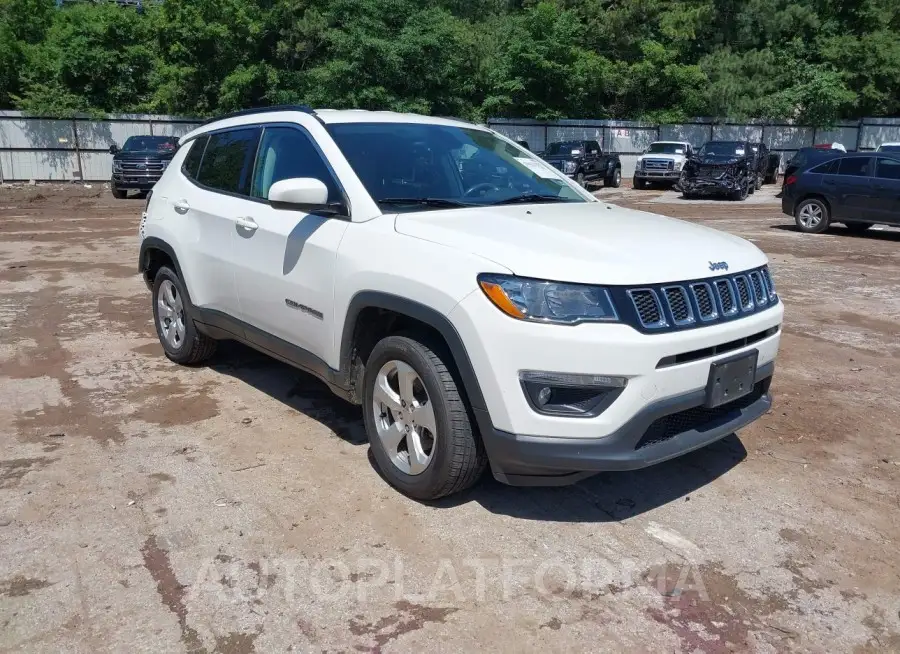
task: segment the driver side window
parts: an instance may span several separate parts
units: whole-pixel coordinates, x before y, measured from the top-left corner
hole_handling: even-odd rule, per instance
[[[328,202],[340,201],[342,195],[338,184],[308,135],[299,129],[291,127],[265,127],[255,164],[251,194],[253,198],[267,199],[272,184],[285,179],[296,178],[314,178],[323,182],[328,189]]]

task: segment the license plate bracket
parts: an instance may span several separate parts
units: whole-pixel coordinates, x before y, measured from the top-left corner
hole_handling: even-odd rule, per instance
[[[714,362],[710,365],[710,369],[706,391],[706,398],[705,407],[710,408],[715,408],[733,401],[751,393],[754,387],[758,360],[758,350],[753,350],[732,357]]]

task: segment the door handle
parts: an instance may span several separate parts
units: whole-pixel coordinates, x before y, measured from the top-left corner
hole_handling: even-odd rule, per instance
[[[179,214],[184,215],[190,210],[190,206],[187,200],[182,199],[174,202],[173,205],[174,210]]]
[[[258,228],[258,224],[250,217],[239,217],[235,219],[236,225],[240,228],[250,231],[254,231]]]

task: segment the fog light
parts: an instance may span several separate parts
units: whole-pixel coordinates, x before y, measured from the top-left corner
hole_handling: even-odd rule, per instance
[[[627,384],[627,378],[614,376],[591,375],[534,371],[521,371],[520,380],[528,402],[536,412],[548,415],[591,417],[598,415],[612,404],[621,393]]]
[[[547,387],[543,387],[539,392],[537,397],[539,406],[545,406],[550,399],[551,395],[551,388]]]

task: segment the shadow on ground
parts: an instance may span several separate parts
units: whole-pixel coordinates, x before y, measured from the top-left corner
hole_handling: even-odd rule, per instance
[[[492,513],[530,520],[569,522],[604,522],[625,520],[674,501],[687,501],[690,494],[726,473],[747,457],[746,449],[734,434],[723,440],[674,460],[638,471],[601,473],[574,486],[554,488],[528,488],[507,486],[494,480],[489,470],[475,487],[453,496],[429,503],[436,508],[450,508],[474,501]],[[297,411],[311,417],[351,444],[366,445],[367,441],[360,408],[351,405],[333,395],[326,386],[311,376],[242,345],[230,342],[223,344],[209,367],[215,371],[237,378]],[[369,462],[381,477],[373,456],[369,453]]]
[[[879,240],[889,242],[900,242],[900,231],[888,229],[886,225],[880,229],[871,228],[863,232],[852,232],[842,225],[831,225],[823,234],[853,238],[875,240]],[[803,234],[794,224],[775,224],[769,228],[785,231]],[[807,235],[814,238],[817,234]]]

